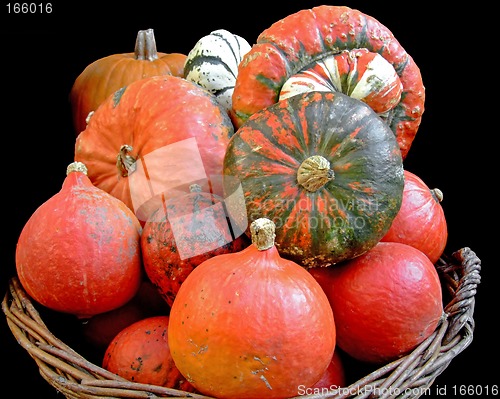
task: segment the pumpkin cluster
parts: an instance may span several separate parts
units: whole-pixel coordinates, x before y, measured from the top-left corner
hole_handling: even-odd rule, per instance
[[[89,65],[76,80],[70,94],[76,136],[74,160],[68,168],[61,190],[36,210],[21,232],[16,251],[16,267],[22,285],[34,300],[52,310],[82,318],[86,337],[103,351],[103,367],[131,381],[165,386],[220,398],[291,398],[304,391],[347,384],[342,356],[372,365],[389,362],[407,354],[435,330],[443,315],[440,281],[434,265],[446,249],[447,227],[439,189],[431,190],[423,180],[403,167],[424,111],[425,92],[419,69],[388,28],[373,18],[349,7],[324,5],[289,15],[264,30],[252,45],[243,38],[220,28],[201,38],[187,55],[158,53],[152,29],[139,32],[134,53],[107,56]]]

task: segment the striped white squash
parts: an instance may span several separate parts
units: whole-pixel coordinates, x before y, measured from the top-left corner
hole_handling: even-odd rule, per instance
[[[238,72],[238,66],[244,56],[251,48],[250,44],[243,38],[228,31],[223,29],[213,31],[200,39],[188,54],[185,62],[184,71],[184,75],[186,80],[193,82],[215,95],[220,105],[227,111],[232,107],[232,96],[236,79]]]
[[[370,52],[366,49],[344,50],[338,54],[331,55],[319,60],[291,77],[283,85],[279,96],[279,100],[310,91],[338,91],[364,102],[379,114],[383,114],[394,108],[400,102],[403,89],[402,84],[392,65],[379,54]]]

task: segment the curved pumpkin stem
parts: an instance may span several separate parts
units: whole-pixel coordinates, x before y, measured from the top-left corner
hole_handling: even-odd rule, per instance
[[[310,192],[314,192],[326,184],[326,183],[334,178],[334,171],[330,167],[330,162],[321,155],[313,155],[304,160],[298,169],[297,174],[297,180],[300,185]]]
[[[137,35],[135,47],[135,58],[138,60],[144,60],[153,61],[158,59],[158,55],[157,50],[155,38],[153,29],[148,29],[146,30],[140,30]]]
[[[133,149],[130,145],[125,144],[121,146],[118,156],[117,154],[117,161],[116,165],[122,177],[126,177],[132,173],[136,170],[136,159],[130,154]]]

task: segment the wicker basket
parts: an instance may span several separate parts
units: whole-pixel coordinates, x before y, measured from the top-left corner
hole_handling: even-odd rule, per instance
[[[472,342],[474,329],[473,315],[476,289],[480,281],[480,261],[473,251],[466,247],[442,258],[435,264],[441,278],[446,302],[445,315],[434,333],[409,354],[374,371],[346,387],[335,390],[296,397],[303,399],[327,399],[380,397],[387,398],[416,398],[425,393],[437,377],[445,370],[452,360]],[[68,398],[86,399],[111,398],[188,398],[209,399],[207,396],[151,385],[129,382],[91,363],[51,333],[19,283],[17,277],[13,277],[2,303],[2,309],[6,316],[8,325],[19,344],[25,349],[38,365],[41,376],[49,383]]]

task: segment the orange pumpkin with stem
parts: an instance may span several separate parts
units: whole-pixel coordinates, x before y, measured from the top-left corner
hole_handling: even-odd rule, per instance
[[[223,158],[230,138],[235,131],[226,111],[221,107],[213,95],[199,86],[182,78],[170,75],[149,77],[133,82],[106,99],[94,113],[86,129],[77,137],[75,145],[75,160],[85,163],[88,169],[88,176],[95,185],[120,199],[132,209],[141,222],[145,222],[152,211],[157,208],[159,196],[170,197],[187,194],[192,183],[198,183],[203,191],[222,195],[221,180],[223,165]]]
[[[153,29],[138,30],[134,52],[114,54],[98,59],[87,66],[76,79],[70,93],[70,101],[72,109],[73,122],[76,135],[85,129],[90,114],[109,96],[119,89],[136,80],[151,76],[162,75],[171,75],[184,77],[184,65],[187,55],[180,53],[163,53],[157,51],[156,42]]]
[[[179,290],[171,308],[168,335],[171,354],[179,370],[197,390],[204,394],[220,398],[259,399],[270,398],[276,399],[296,396],[299,385],[311,386],[322,377],[331,361],[336,341],[334,316],[327,298],[321,287],[303,267],[292,261],[282,258],[274,244],[275,226],[271,220],[262,217],[251,223],[252,244],[239,252],[215,256],[197,266],[184,281]]]
[[[115,309],[122,306],[134,297],[139,290],[143,274],[140,247],[141,226],[134,214],[123,202],[93,185],[86,174],[86,166],[79,162],[72,162],[67,169],[67,174],[60,191],[39,206],[26,223],[19,237],[16,249],[16,267],[19,279],[25,290],[33,299],[50,309],[86,318]]]

